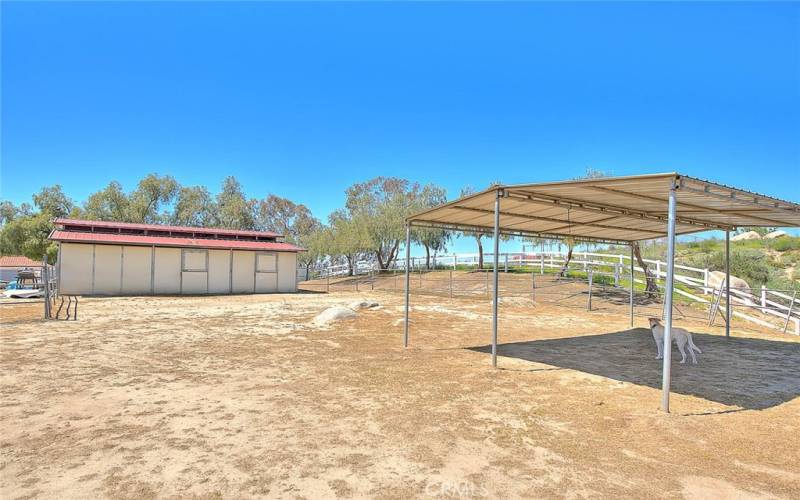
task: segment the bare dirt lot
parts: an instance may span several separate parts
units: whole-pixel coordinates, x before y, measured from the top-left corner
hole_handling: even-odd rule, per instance
[[[402,348],[402,295],[385,290],[350,292],[221,297],[98,298],[81,300],[79,321],[40,321],[37,305],[2,308],[2,431],[1,498],[289,497],[590,497],[799,498],[800,489],[800,343],[798,337],[737,329],[729,341],[700,322],[684,321],[702,352],[697,366],[674,364],[672,414],[659,413],[660,367],[644,316],[630,330],[624,304],[599,307],[595,312],[514,298],[501,302],[499,370],[490,366],[490,305],[485,298],[413,297],[410,349]],[[360,311],[357,317],[321,328],[311,321],[323,309],[363,299],[377,300],[382,307]]]

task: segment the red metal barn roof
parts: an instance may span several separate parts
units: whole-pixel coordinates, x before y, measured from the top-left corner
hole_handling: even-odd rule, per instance
[[[306,250],[286,242],[219,239],[192,238],[172,236],[153,236],[130,234],[100,233],[55,230],[50,234],[50,239],[56,241],[82,243],[109,244],[122,244],[148,246],[192,247],[214,249],[260,250],[269,251],[300,252]],[[164,226],[154,226],[160,228]]]
[[[272,239],[283,237],[279,233],[264,231],[236,230],[232,229],[183,226],[175,226],[155,224],[147,224],[105,221],[86,220],[63,218],[55,218],[54,224],[62,226],[66,229],[81,231],[92,231],[94,228],[126,230],[131,231],[152,231],[176,233],[191,234],[197,233],[214,235],[220,237],[235,237],[239,236]]]
[[[42,267],[42,262],[33,260],[27,257],[23,256],[0,256],[0,267]]]

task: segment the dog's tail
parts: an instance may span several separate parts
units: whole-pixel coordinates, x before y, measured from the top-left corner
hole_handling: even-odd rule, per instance
[[[698,353],[702,353],[702,352],[693,342],[691,334],[689,334],[688,337],[688,344],[690,347],[692,349]]]

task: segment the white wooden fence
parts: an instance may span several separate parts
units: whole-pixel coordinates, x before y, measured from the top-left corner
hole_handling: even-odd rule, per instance
[[[800,296],[794,291],[768,289],[762,286],[760,290],[743,290],[731,288],[732,316],[766,327],[800,335]],[[709,305],[709,317],[713,317],[712,310],[718,303],[717,309],[726,310],[724,286],[711,284],[711,270],[676,264],[674,277],[676,282],[675,293],[690,300]],[[574,251],[569,269],[613,276],[615,285],[620,285],[620,280],[627,280],[630,272],[630,255]],[[519,252],[498,254],[499,269],[506,271],[516,268],[526,268],[543,273],[562,268],[566,254],[562,252]],[[477,268],[479,262],[477,253],[430,256],[430,269],[442,269]],[[378,269],[377,262],[363,260],[355,263],[353,275],[363,275],[381,271],[405,269],[405,259],[397,259],[389,269]],[[350,268],[346,263],[313,270],[312,277],[342,277],[350,274]],[[643,259],[659,285],[659,289],[663,291],[660,281],[666,278],[667,262],[649,259]],[[415,270],[427,270],[426,257],[411,257],[410,267]],[[493,269],[493,253],[485,253],[483,261],[484,269]],[[644,278],[637,278],[635,274],[644,275],[642,267],[634,266],[634,282],[644,284]],[[310,278],[304,268],[298,270],[298,279],[303,280]],[[766,321],[775,316],[777,323]],[[754,316],[750,311],[760,313],[761,317]]]

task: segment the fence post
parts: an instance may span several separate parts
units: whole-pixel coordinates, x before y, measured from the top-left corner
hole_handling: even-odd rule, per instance
[[[535,288],[536,290],[535,281],[535,273],[531,271],[531,288],[532,286],[531,292],[532,298],[532,302],[535,302]]]
[[[457,254],[454,254],[453,257],[453,270],[456,270],[457,266]]]
[[[452,300],[453,294],[453,273],[454,272],[450,271],[449,276],[449,296]]]
[[[329,272],[326,276],[326,293],[329,293],[330,291],[330,274]]]
[[[43,265],[41,275],[42,280],[44,283],[44,319],[50,319],[50,287],[49,278],[48,261],[46,253],[43,258]]]
[[[371,271],[370,274],[370,287],[371,291],[374,291],[374,271]]]
[[[706,296],[709,292],[709,270],[705,268],[704,273],[703,281],[704,283],[704,287],[703,292]]]
[[[588,299],[587,310],[590,311],[592,310],[592,297],[593,275],[593,271],[589,269],[588,280]]]
[[[615,286],[619,287],[619,282],[620,266],[619,264],[615,264],[614,271],[614,276]]]
[[[544,273],[544,266],[545,268],[544,259],[544,253],[541,253],[540,256],[540,274],[543,275]]]
[[[508,253],[506,253],[504,257],[504,272],[507,273],[508,273]]]
[[[587,261],[588,257],[586,252],[584,252],[583,255],[583,267],[585,272],[588,268],[588,263]]]

